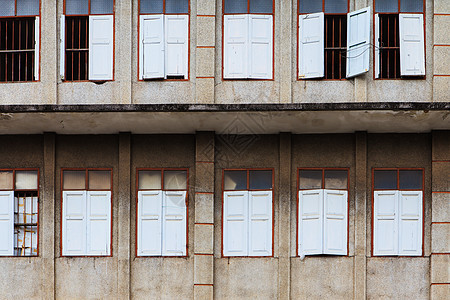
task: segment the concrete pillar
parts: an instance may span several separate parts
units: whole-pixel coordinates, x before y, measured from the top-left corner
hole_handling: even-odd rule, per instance
[[[115,86],[119,101],[120,104],[131,104],[132,76],[132,67],[136,64],[131,54],[133,46],[138,41],[132,39],[135,28],[132,21],[133,11],[132,1],[116,1],[115,2],[115,63],[114,78],[119,84]]]
[[[436,102],[442,101],[444,102],[448,101],[448,88],[450,85],[450,66],[448,58],[450,54],[450,37],[448,29],[450,25],[450,1],[446,0],[434,0],[433,31],[433,97],[433,101]]]
[[[196,157],[195,180],[195,209],[194,246],[194,300],[213,299],[214,257],[214,161],[214,132],[197,132],[196,137]]]
[[[49,1],[41,1],[41,15],[40,24],[41,28],[40,37],[41,44],[40,45],[40,80],[43,86],[41,90],[41,95],[42,99],[46,99],[41,104],[57,104],[57,86],[55,83],[58,77],[59,72],[58,69],[58,53],[59,40],[56,39],[59,35],[59,29],[57,29],[57,7],[56,0],[51,0]]]
[[[296,65],[292,58],[293,45],[297,44],[292,40],[296,38],[293,35],[297,22],[293,22],[292,17],[293,19],[292,13],[293,9],[291,0],[280,0],[279,11],[275,1],[275,13],[281,17],[279,18],[275,18],[275,23],[279,19],[280,27],[280,33],[279,38],[274,37],[274,42],[280,45],[279,55],[275,52],[273,57],[278,57],[279,74],[280,90],[280,103],[292,103],[292,81],[296,79],[293,70],[297,70]]]

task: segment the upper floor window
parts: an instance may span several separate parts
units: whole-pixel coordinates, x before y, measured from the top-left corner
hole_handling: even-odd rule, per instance
[[[189,0],[140,0],[139,16],[139,80],[152,79],[188,79],[189,69]]]
[[[374,36],[375,40],[375,69],[374,74],[375,78],[390,79],[398,79],[404,76],[425,76],[424,15],[424,0],[401,0],[397,1],[385,0],[375,0],[375,32]]]
[[[273,20],[274,16],[273,0],[225,0],[223,10],[224,15],[223,22],[223,79],[273,79]]]
[[[40,17],[40,0],[2,0],[0,10],[0,82],[16,82],[35,81],[39,80],[39,74]]]
[[[96,81],[113,80],[114,38],[114,0],[65,0],[65,6],[64,13],[61,17],[61,28],[60,37],[61,41],[60,66],[60,74],[62,79],[66,81],[78,81],[91,80]]]

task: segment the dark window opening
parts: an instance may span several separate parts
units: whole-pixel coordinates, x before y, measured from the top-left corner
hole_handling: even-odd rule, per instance
[[[167,75],[167,79],[185,79],[185,76],[183,75]]]
[[[88,80],[88,74],[89,34],[88,28],[89,20],[87,16],[77,16],[75,17],[67,16],[65,25],[66,31],[65,47],[66,47],[65,59],[66,63],[65,76],[65,81],[71,81]]]
[[[325,42],[324,40],[325,46],[324,52],[325,58],[325,79],[342,79],[346,78],[346,68],[347,34],[347,15],[325,15]]]
[[[380,78],[389,79],[393,79],[400,78],[400,51],[399,28],[399,14],[380,14],[379,17],[380,28],[379,29],[380,35],[379,39],[380,61]]]

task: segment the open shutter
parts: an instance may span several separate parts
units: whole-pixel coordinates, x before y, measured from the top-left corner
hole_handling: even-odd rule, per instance
[[[323,254],[323,190],[306,190],[304,191],[299,191],[299,212],[298,221],[299,219],[298,232],[299,235],[298,240],[299,241],[298,250],[300,256],[304,255]]]
[[[173,256],[181,256],[186,255],[186,229],[187,225],[186,212],[186,191],[165,191],[163,199],[163,211],[162,240],[162,255]]]
[[[249,15],[249,78],[264,79],[272,79],[273,75],[273,15]]]
[[[399,191],[399,255],[416,256],[422,255],[422,222],[423,218],[422,214],[423,210],[422,199],[422,191]]]
[[[165,77],[170,76],[183,76],[187,79],[188,69],[188,27],[189,19],[188,15],[165,15],[164,31],[165,35]]]
[[[272,207],[273,209],[272,200],[272,191],[249,191],[249,250],[248,256],[272,256]]]
[[[87,255],[110,255],[111,224],[111,191],[88,191],[87,194]]]
[[[399,14],[400,47],[400,70],[402,76],[418,76],[425,75],[424,37],[424,31],[423,14]]]
[[[139,256],[160,256],[162,247],[161,241],[162,225],[162,207],[163,191],[138,191],[138,213],[137,236],[137,251]]]
[[[379,79],[380,75],[380,49],[379,51],[380,45],[380,31],[379,14],[375,14],[375,20],[374,18],[375,26],[374,39],[375,43],[375,47],[374,56],[375,54],[374,60],[375,58],[374,65],[374,77]]]
[[[60,22],[60,66],[59,64],[60,76],[61,80],[64,80],[65,74],[65,15],[61,15]]]
[[[165,61],[164,54],[164,16],[162,15],[140,15],[140,57],[139,59],[140,63],[140,79],[164,78],[164,65]]]
[[[40,19],[39,17],[35,17],[35,33],[34,38],[35,36],[34,61],[34,80],[39,80],[39,75],[40,51]]]
[[[223,223],[223,254],[226,256],[248,256],[248,191],[230,191],[228,192],[224,192]]]
[[[299,71],[299,79],[319,78],[324,76],[324,13],[313,13],[315,14],[300,15],[299,18],[299,43],[298,41],[299,49],[298,53]]]
[[[340,190],[324,190],[324,254],[341,255],[347,255],[348,211],[348,192]]]
[[[362,9],[347,14],[347,39],[346,70],[346,76],[347,78],[356,76],[366,72],[368,72],[369,66],[370,30],[370,6]]]
[[[12,256],[14,253],[14,191],[0,191],[0,256]]]
[[[114,26],[113,15],[90,15],[89,20],[89,80],[113,80],[113,34]]]
[[[249,15],[224,15],[224,42],[223,40],[224,49],[223,66],[224,78],[248,78],[248,41],[249,39],[248,34],[249,28],[248,23]]]
[[[67,256],[86,255],[86,191],[63,191],[63,209],[62,232],[62,254]]]
[[[397,255],[398,253],[398,191],[374,191],[374,217],[373,240],[374,243],[373,248],[373,255]]]

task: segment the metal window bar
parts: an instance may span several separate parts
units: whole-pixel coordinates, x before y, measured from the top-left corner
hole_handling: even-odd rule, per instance
[[[87,16],[66,16],[66,37],[65,41],[66,51],[66,61],[65,80],[70,81],[88,80],[88,39],[89,35],[88,30],[88,26],[89,20]]]
[[[391,79],[396,79],[401,77],[400,72],[400,54],[399,27],[399,14],[380,14],[380,35],[379,39],[380,49],[380,78]]]
[[[14,225],[14,256],[37,256],[38,252],[37,250],[38,244],[38,204],[37,191],[29,191],[25,192],[15,192]]]
[[[325,79],[342,79],[346,78],[346,60],[347,26],[347,19],[346,15],[325,15],[325,49]]]

